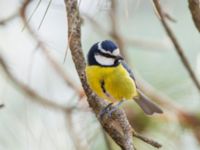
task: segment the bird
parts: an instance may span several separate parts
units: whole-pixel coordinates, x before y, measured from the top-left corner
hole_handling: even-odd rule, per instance
[[[135,78],[133,72],[127,64],[124,59],[121,55],[117,44],[110,40],[103,40],[105,41],[98,42],[92,45],[87,55],[87,65],[85,70],[86,74],[86,78],[89,85],[92,90],[101,98],[109,102],[108,106],[100,112],[100,115],[104,115],[109,109],[108,108],[113,105],[117,103],[116,108],[120,106],[124,101],[129,100],[134,100],[140,107],[146,115],[152,115],[155,113],[163,113],[162,109],[149,98],[144,94],[138,86]],[[110,112],[111,114],[115,109]]]

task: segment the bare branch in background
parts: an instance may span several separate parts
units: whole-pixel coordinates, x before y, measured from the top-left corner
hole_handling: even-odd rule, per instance
[[[155,147],[156,148],[160,148],[163,146],[161,144],[153,140],[143,136],[139,134],[134,131],[133,132],[133,136],[151,145]]]
[[[190,11],[195,25],[199,32],[200,32],[200,1],[198,0],[188,0],[189,6]]]
[[[180,122],[182,122],[182,125],[186,126],[192,130],[193,132],[193,133],[200,144],[200,123],[199,114],[189,113],[182,112],[178,115],[180,116],[178,117]]]
[[[79,133],[76,133],[75,128],[73,124],[73,120],[72,116],[73,117],[71,113],[67,112],[65,113],[66,119],[66,126],[67,126],[69,130],[68,131],[72,140],[72,141],[74,144],[75,149],[78,150],[86,150],[90,149],[88,147],[88,145],[84,144],[83,143],[79,137],[80,136]]]
[[[0,21],[0,25],[4,25],[11,21],[17,17],[18,17],[18,12],[17,12],[15,13],[14,13],[6,18],[1,20]]]
[[[178,42],[175,35],[167,23],[165,19],[165,16],[163,15],[163,11],[159,0],[153,0],[155,7],[159,14],[161,18],[160,19],[161,22],[167,34],[171,40],[174,46],[176,51],[182,62],[185,68],[188,72],[191,78],[199,92],[200,94],[200,84],[190,64],[185,54],[184,55],[184,51]]]
[[[127,46],[137,47],[145,49],[148,49],[148,51],[156,51],[158,50],[159,52],[163,50],[168,49],[168,45],[161,39],[153,41],[154,40],[147,40],[134,37],[132,38],[122,37],[124,36],[120,35],[120,38],[123,39],[124,43],[123,45],[129,45]],[[95,20],[91,17],[85,14],[83,14],[84,18],[88,20],[96,31],[103,36],[109,36],[109,37],[114,39],[114,38],[110,33],[110,32],[105,29]],[[124,51],[122,50],[121,49],[122,53],[124,53],[126,52],[122,52]],[[127,54],[123,54],[125,55]]]
[[[33,90],[29,87],[23,83],[13,76],[11,72],[9,70],[3,58],[2,57],[1,55],[0,58],[0,65],[7,76],[17,88],[21,91],[26,95],[30,97],[30,99],[28,99],[38,104],[44,105],[44,106],[55,109],[59,110],[63,110],[64,111],[68,110],[68,108],[61,105],[57,104],[51,100],[44,97],[40,95]],[[71,111],[70,109],[69,111]]]
[[[124,49],[124,42],[120,35],[119,31],[118,33],[118,29],[117,24],[118,26],[117,19],[117,1],[115,0],[111,0],[111,7],[110,14],[111,26],[111,30],[110,34],[111,36],[116,42],[120,50]],[[123,52],[125,51],[120,51],[122,52],[122,56],[124,56],[127,54]]]
[[[163,16],[170,21],[176,23],[177,22],[175,18],[170,15],[170,14],[163,10]],[[159,13],[154,4],[153,0],[150,0],[150,1],[152,4],[155,15],[160,19],[161,19],[161,17]]]

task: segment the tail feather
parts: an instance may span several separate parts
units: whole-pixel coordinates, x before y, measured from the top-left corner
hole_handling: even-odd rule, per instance
[[[139,90],[138,89],[139,98],[137,98],[135,99],[136,103],[140,106],[145,113],[145,114],[149,115],[153,115],[155,113],[163,113],[162,109],[154,103],[145,95]]]

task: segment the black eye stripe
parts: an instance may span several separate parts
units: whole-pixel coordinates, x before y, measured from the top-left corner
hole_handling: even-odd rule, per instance
[[[104,53],[100,51],[98,51],[98,55],[99,54],[105,57],[110,58],[115,58],[117,57],[106,53]]]

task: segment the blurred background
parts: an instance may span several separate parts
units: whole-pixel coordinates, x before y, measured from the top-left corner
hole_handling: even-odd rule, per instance
[[[53,68],[38,46],[36,41],[32,38],[26,28],[23,30],[24,25],[20,17],[16,16],[10,21],[5,24],[0,26],[0,54],[5,60],[8,68],[15,77],[41,95],[67,107],[72,107],[77,106],[71,113],[65,113],[37,104],[22,92],[15,86],[11,82],[2,69],[0,69],[0,103],[5,105],[0,111],[0,150],[40,150],[44,149],[53,150],[96,149],[94,150],[120,149],[103,131],[95,116],[91,111],[87,104],[85,98],[80,99],[79,93],[66,85],[61,77]],[[136,106],[134,102],[125,102],[122,107],[126,112],[129,119],[136,131],[154,139],[163,145],[162,150],[196,150],[200,149],[200,97],[198,91],[194,85],[179,58],[170,40],[166,34],[155,12],[150,0],[116,0],[117,4],[116,25],[117,30],[124,42],[124,47],[123,51],[128,57],[126,58],[138,78],[142,79],[170,99],[169,103],[176,106],[188,114],[185,116],[173,109],[165,108],[166,105],[161,105],[165,112],[164,115],[156,115],[152,117],[145,116],[141,110]],[[73,64],[67,42],[67,22],[65,6],[63,0],[34,0],[30,4],[26,13],[28,19],[34,13],[29,22],[31,26],[36,32],[43,43],[48,49],[49,54],[59,63],[67,74],[69,78],[76,86],[81,88],[79,79]],[[200,35],[195,27],[190,14],[187,0],[181,1],[166,0],[161,2],[164,10],[172,16],[176,21],[176,23],[168,21],[176,36],[195,72],[198,77],[200,76]],[[82,44],[85,56],[93,43],[106,39],[111,39],[109,32],[112,30],[111,19],[109,15],[111,4],[109,0],[83,0],[78,2],[82,18]],[[23,2],[19,0],[0,0],[0,21],[18,12]],[[135,145],[138,150],[151,150],[156,149],[151,146],[137,139],[133,138]],[[49,4],[49,8],[43,22],[41,22],[47,8]],[[39,2],[39,7],[34,11]],[[63,61],[66,53],[66,60]]]

